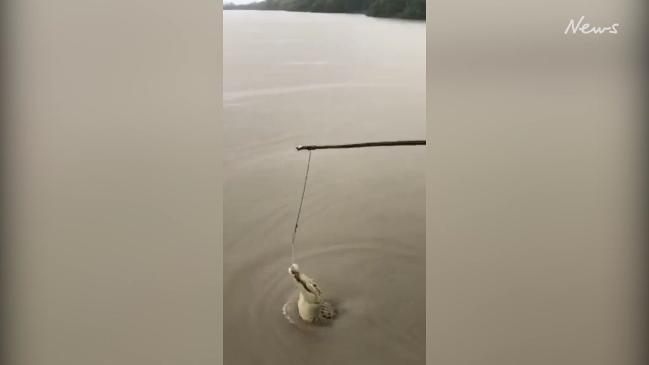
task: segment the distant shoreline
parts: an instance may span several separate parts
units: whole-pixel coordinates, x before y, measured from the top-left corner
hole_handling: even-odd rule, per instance
[[[231,3],[227,3],[223,5],[223,10],[276,10],[298,12],[325,13],[352,14],[363,14],[370,17],[389,18],[416,20],[426,20],[425,0],[266,0],[264,1],[238,5]]]

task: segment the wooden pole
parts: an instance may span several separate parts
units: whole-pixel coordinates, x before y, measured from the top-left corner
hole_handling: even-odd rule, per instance
[[[372,142],[358,143],[348,144],[326,145],[301,145],[296,147],[297,151],[306,150],[331,149],[359,148],[368,147],[393,146],[407,146],[422,145],[426,145],[426,140],[402,140],[400,141],[390,141]]]

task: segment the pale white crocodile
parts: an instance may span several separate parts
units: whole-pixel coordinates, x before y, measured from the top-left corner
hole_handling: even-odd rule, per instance
[[[297,281],[299,292],[298,303],[297,303],[299,315],[302,320],[313,323],[330,321],[335,315],[335,310],[331,304],[322,300],[322,293],[320,289],[313,279],[301,272],[297,264],[293,264],[288,268],[289,274]]]

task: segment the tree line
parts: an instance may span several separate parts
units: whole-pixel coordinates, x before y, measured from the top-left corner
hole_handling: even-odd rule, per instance
[[[225,10],[235,9],[258,10],[275,10],[332,13],[362,13],[369,16],[382,17],[412,19],[426,19],[426,4],[425,0],[266,0],[264,1],[247,4],[239,5],[228,3],[223,6]]]

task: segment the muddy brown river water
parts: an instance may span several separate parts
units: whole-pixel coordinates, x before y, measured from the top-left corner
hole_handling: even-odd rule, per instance
[[[240,11],[224,12],[224,206],[224,363],[232,365],[257,364],[423,364],[425,360],[425,147],[418,146],[314,151],[295,250],[296,260],[302,270],[317,281],[326,299],[336,305],[339,315],[329,327],[314,327],[285,319],[281,309],[288,303],[288,315],[295,317],[296,284],[286,271],[291,262],[290,242],[306,167],[307,153],[294,150],[299,144],[348,143],[380,140],[423,139],[425,135],[425,22],[376,19],[359,15]]]

